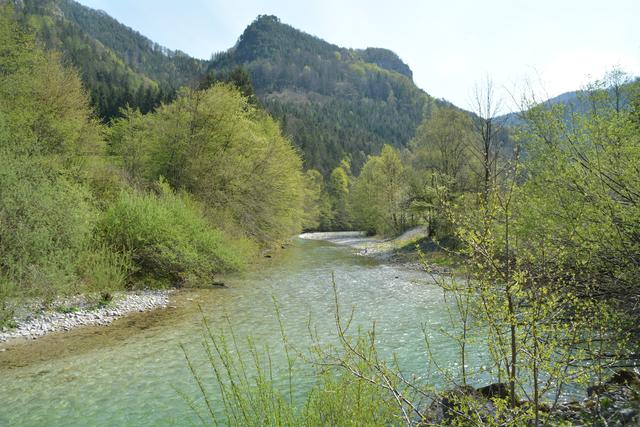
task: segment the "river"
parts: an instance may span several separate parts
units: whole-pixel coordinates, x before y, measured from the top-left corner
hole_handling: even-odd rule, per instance
[[[368,326],[375,320],[379,345],[385,355],[397,352],[403,371],[419,375],[424,371],[427,361],[421,324],[428,324],[434,350],[443,366],[455,369],[456,357],[455,344],[435,331],[447,324],[445,307],[440,290],[426,273],[381,263],[373,259],[355,255],[350,248],[330,243],[296,238],[290,246],[272,259],[266,259],[245,275],[224,278],[229,288],[181,291],[176,294],[170,308],[149,313],[140,313],[120,319],[107,327],[84,328],[11,347],[0,354],[0,425],[15,426],[56,425],[72,426],[141,425],[194,425],[199,421],[179,393],[199,397],[179,344],[183,344],[199,369],[205,369],[202,324],[203,313],[214,328],[226,324],[226,316],[238,337],[252,336],[259,347],[269,345],[274,359],[283,358],[273,298],[281,305],[282,318],[288,339],[302,349],[309,341],[308,324],[312,324],[326,343],[335,340],[334,306],[331,276],[335,277],[340,303],[345,311],[355,306],[355,323]],[[302,396],[310,386],[311,377],[301,374],[296,376],[296,392]],[[281,379],[284,385],[284,370],[280,370]],[[469,364],[481,362],[473,357]]]

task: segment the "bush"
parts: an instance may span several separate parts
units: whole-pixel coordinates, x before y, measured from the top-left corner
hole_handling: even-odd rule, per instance
[[[166,183],[161,181],[158,185],[159,194],[147,193],[123,192],[113,206],[105,212],[98,227],[98,235],[108,245],[118,251],[129,251],[136,269],[132,278],[137,281],[146,281],[145,285],[178,285],[212,281],[214,274],[242,269],[252,247],[248,242],[229,239],[206,220],[199,205],[185,194],[175,194]]]
[[[106,245],[98,243],[84,253],[81,259],[81,268],[80,273],[82,280],[82,289],[93,294],[102,293],[114,290],[121,290],[126,286],[131,275],[136,270],[129,252],[116,251]]]
[[[0,154],[0,253],[0,277],[4,295],[43,296],[50,299],[56,294],[76,291],[78,260],[90,241],[96,213],[90,202],[90,194],[81,186],[67,179],[59,173],[48,168],[44,162],[14,156],[4,149]]]

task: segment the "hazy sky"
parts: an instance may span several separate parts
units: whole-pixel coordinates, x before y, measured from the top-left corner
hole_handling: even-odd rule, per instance
[[[593,78],[599,77],[615,65],[635,75],[640,75],[640,0],[579,1],[517,0],[476,1],[468,0],[401,0],[391,1],[369,0],[340,1],[278,0],[271,1],[249,0],[224,1],[216,0],[79,0],[82,4],[102,10],[153,40],[171,49],[179,49],[199,58],[209,58],[212,53],[225,50],[232,46],[247,25],[259,14],[274,14],[284,22],[340,46],[357,48],[384,47],[394,51],[412,68],[417,85],[435,97],[448,99],[460,107],[468,108],[475,83],[490,75],[496,85],[512,93],[521,91],[527,81],[550,96],[579,88]]]

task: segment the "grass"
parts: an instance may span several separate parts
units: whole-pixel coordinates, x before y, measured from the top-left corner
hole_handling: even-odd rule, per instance
[[[66,314],[75,313],[79,311],[81,309],[77,306],[63,305],[58,307],[57,306],[57,311],[61,313]]]
[[[258,345],[250,336],[241,338],[236,335],[228,317],[225,324],[212,324],[203,316],[205,364],[200,363],[182,346],[188,368],[194,381],[198,397],[186,392],[180,393],[204,425],[255,426],[375,426],[404,424],[409,419],[417,419],[399,395],[409,396],[414,392],[406,387],[387,362],[381,361],[375,347],[375,330],[365,333],[359,330],[355,334],[349,332],[350,319],[342,321],[336,293],[335,318],[341,345],[329,346],[320,343],[311,333],[314,344],[303,352],[287,337],[280,314],[279,306],[275,300],[275,315],[279,320],[281,340],[264,346]],[[303,371],[305,377],[312,374],[315,381],[308,392],[296,394],[295,385]],[[276,378],[275,372],[284,372],[285,378]]]

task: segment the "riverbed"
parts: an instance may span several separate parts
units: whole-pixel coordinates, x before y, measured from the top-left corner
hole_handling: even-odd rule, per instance
[[[295,238],[291,245],[274,257],[263,261],[247,274],[223,278],[228,288],[187,290],[174,295],[167,308],[147,313],[139,313],[117,320],[109,326],[80,328],[0,350],[0,425],[22,426],[45,425],[83,426],[90,425],[192,425],[200,422],[180,394],[198,398],[198,393],[180,346],[184,346],[197,368],[205,372],[202,319],[206,317],[214,329],[222,329],[229,323],[243,344],[246,336],[251,336],[259,348],[269,347],[274,360],[283,360],[283,353],[273,299],[281,306],[281,317],[289,340],[302,349],[310,342],[309,325],[313,325],[323,343],[335,342],[335,332],[332,275],[335,279],[341,306],[347,311],[354,307],[355,324],[366,328],[376,321],[378,343],[384,355],[397,354],[403,371],[420,376],[426,371],[427,361],[422,324],[426,324],[434,352],[443,368],[455,370],[457,361],[455,344],[437,332],[447,326],[448,318],[441,292],[428,274],[355,254],[352,248],[327,241]],[[297,396],[303,396],[311,385],[312,377],[301,373],[294,384]],[[276,363],[276,381],[285,385],[285,365]],[[481,361],[471,356],[470,365]]]

